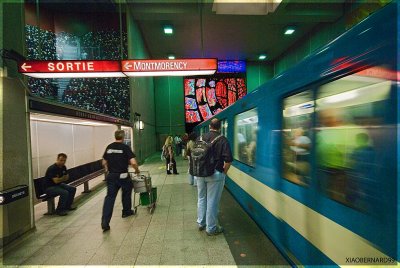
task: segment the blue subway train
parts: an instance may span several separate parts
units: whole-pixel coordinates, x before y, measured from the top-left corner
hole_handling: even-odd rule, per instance
[[[398,48],[399,4],[394,1],[370,16],[290,69],[264,84],[215,116],[222,121],[221,133],[228,138],[232,148],[234,159],[226,180],[226,187],[240,204],[293,265],[343,265],[366,264],[397,265],[399,258],[398,194],[400,189],[398,184],[400,164],[398,158],[400,150],[399,122],[400,118],[398,76],[400,54]],[[210,119],[195,127],[195,131],[200,135],[208,130]]]

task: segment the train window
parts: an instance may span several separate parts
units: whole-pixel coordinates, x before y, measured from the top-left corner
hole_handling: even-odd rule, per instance
[[[310,156],[312,141],[311,143],[310,130],[312,122],[312,117],[315,107],[313,99],[313,92],[309,90],[293,96],[288,97],[283,100],[283,129],[282,133],[283,137],[282,156],[282,177],[294,183],[305,186],[309,184],[310,178]]]
[[[227,133],[228,125],[227,119],[223,119],[222,121],[221,119],[221,134],[226,137],[227,137]]]
[[[377,192],[380,184],[379,179],[385,176],[377,176],[379,170],[383,170],[385,165],[390,165],[390,159],[385,163],[384,158],[388,156],[393,149],[388,148],[387,144],[396,144],[393,131],[386,118],[390,115],[391,109],[388,101],[391,87],[391,81],[365,75],[369,73],[364,71],[360,73],[351,75],[321,86],[318,90],[316,105],[316,157],[318,189],[324,194],[330,198],[351,207],[364,211],[369,209],[368,204],[378,203],[376,199],[383,194]]]
[[[234,122],[235,126],[234,131],[234,158],[239,161],[251,166],[255,166],[256,154],[257,135],[258,123],[258,114],[257,109],[253,109],[242,113],[235,116]]]

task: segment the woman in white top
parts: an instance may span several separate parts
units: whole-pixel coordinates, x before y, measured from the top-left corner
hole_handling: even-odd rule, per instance
[[[175,157],[174,158],[173,142],[173,138],[170,136],[168,136],[166,140],[163,148],[163,152],[165,152],[166,164],[167,175],[171,174],[171,171],[173,171],[173,174],[179,174],[177,171]]]

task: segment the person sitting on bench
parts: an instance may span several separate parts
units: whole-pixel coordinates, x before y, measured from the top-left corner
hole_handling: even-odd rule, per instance
[[[57,157],[56,163],[52,165],[47,169],[45,177],[46,179],[46,194],[50,196],[60,196],[56,212],[57,215],[63,216],[67,215],[67,210],[74,210],[77,208],[71,206],[73,202],[76,191],[76,188],[67,184],[63,183],[69,179],[69,175],[67,173],[67,169],[65,165],[67,157],[67,155],[63,153],[59,153]]]

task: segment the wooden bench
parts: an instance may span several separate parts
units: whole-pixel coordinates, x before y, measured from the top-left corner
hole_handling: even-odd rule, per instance
[[[83,193],[90,193],[89,184],[90,180],[99,176],[105,173],[105,171],[102,165],[102,160],[99,160],[82,165],[72,168],[67,171],[69,175],[69,180],[64,183],[76,187],[84,183],[84,189]],[[37,199],[43,201],[47,201],[47,213],[44,215],[49,215],[54,214],[55,210],[55,203],[54,198],[57,196],[51,196],[47,195],[45,191],[46,183],[46,177],[42,177],[34,179],[35,193]]]

